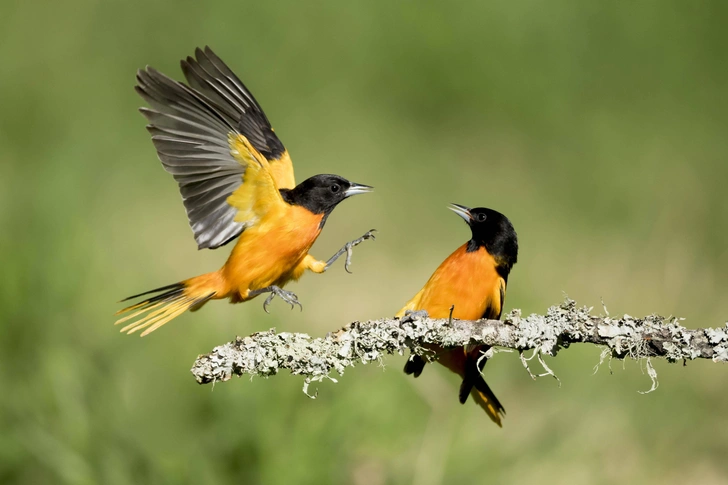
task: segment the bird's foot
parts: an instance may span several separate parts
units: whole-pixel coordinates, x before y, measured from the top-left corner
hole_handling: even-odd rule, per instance
[[[298,300],[297,295],[290,291],[284,290],[277,286],[273,285],[249,293],[250,296],[256,296],[263,293],[271,293],[264,302],[263,307],[265,312],[269,314],[268,306],[277,295],[278,297],[290,305],[292,310],[297,304],[302,311],[302,305]]]
[[[353,248],[366,240],[370,239],[375,240],[375,234],[376,230],[372,229],[360,237],[347,243],[335,254],[327,261],[324,271],[330,267],[338,258],[344,254],[346,254],[345,265],[345,269],[348,273],[352,273],[349,268],[351,264],[351,260],[353,252]]]

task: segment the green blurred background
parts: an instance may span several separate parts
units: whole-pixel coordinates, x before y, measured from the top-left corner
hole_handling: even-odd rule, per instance
[[[188,370],[196,356],[234,337],[273,327],[320,336],[351,321],[394,314],[421,286],[440,261],[469,237],[466,226],[444,207],[450,202],[491,207],[508,214],[520,235],[521,253],[510,279],[507,307],[540,313],[567,295],[600,311],[602,297],[612,313],[680,315],[692,327],[722,325],[728,317],[728,136],[728,64],[726,57],[728,3],[721,1],[452,1],[193,2],[9,0],[0,5],[0,265],[0,483],[34,484],[341,483],[361,484],[518,483],[725,483],[728,472],[728,370],[707,361],[682,366],[656,362],[661,386],[655,393],[640,395],[651,383],[638,362],[615,362],[592,376],[601,349],[579,345],[548,361],[562,381],[529,379],[515,354],[498,354],[485,372],[509,414],[500,430],[473,403],[457,404],[457,378],[433,366],[417,381],[402,375],[403,356],[349,370],[339,383],[319,383],[316,401],[301,393],[302,378],[238,379],[214,387],[197,385]],[[293,157],[299,181],[319,172],[334,172],[378,188],[375,194],[345,202],[332,216],[313,253],[322,258],[373,226],[380,230],[378,239],[355,250],[352,276],[338,266],[324,276],[308,275],[292,286],[306,308],[301,314],[276,301],[267,316],[259,300],[245,305],[210,304],[200,313],[185,315],[145,339],[123,336],[112,324],[121,297],[218,268],[229,250],[197,252],[174,181],[161,167],[137,109],[142,103],[133,90],[135,70],[149,64],[179,79],[178,60],[204,44],[212,46],[253,90]]]

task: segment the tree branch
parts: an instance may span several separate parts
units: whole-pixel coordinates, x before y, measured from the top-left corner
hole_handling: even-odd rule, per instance
[[[436,344],[445,347],[483,344],[520,351],[523,364],[528,370],[528,362],[521,352],[532,349],[546,371],[545,375],[553,375],[541,358],[543,354],[555,356],[559,350],[573,343],[589,343],[605,347],[601,360],[608,356],[619,358],[648,359],[648,372],[653,379],[653,391],[657,384],[654,371],[649,362],[649,358],[660,357],[672,362],[701,358],[721,362],[728,362],[728,325],[713,329],[687,329],[679,324],[679,318],[654,315],[639,319],[627,315],[617,318],[591,315],[592,308],[578,307],[573,300],[568,299],[560,305],[550,307],[545,315],[531,315],[522,319],[520,310],[513,310],[501,320],[484,320],[472,321],[423,318],[415,315],[401,319],[389,318],[353,323],[322,338],[313,339],[306,334],[269,331],[260,332],[217,347],[212,352],[198,357],[191,371],[200,384],[229,380],[234,375],[271,376],[286,368],[293,374],[305,376],[304,393],[311,382],[332,379],[333,370],[342,376],[345,369],[361,362],[382,361],[385,355],[397,353],[401,355],[408,349],[414,353],[434,357],[423,345]]]

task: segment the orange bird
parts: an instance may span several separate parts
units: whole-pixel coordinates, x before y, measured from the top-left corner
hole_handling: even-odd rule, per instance
[[[472,238],[450,255],[436,270],[424,286],[398,313],[398,318],[411,313],[423,312],[433,318],[454,318],[466,320],[489,319],[499,319],[503,308],[509,272],[517,260],[518,245],[516,232],[508,218],[499,212],[485,208],[470,209],[453,203],[449,208],[463,218],[470,226]],[[505,410],[483,378],[481,373],[487,359],[482,355],[490,347],[481,345],[453,348],[443,348],[435,345],[428,347],[434,352],[438,362],[463,378],[459,393],[459,401],[464,404],[470,394],[499,427]],[[427,361],[419,355],[411,355],[404,368],[405,373],[419,377]]]
[[[318,260],[308,253],[333,209],[343,200],[353,195],[372,191],[372,187],[353,183],[337,175],[316,175],[296,185],[290,157],[255,98],[222,60],[207,47],[180,63],[188,84],[175,81],[150,67],[138,71],[136,91],[151,107],[139,109],[149,121],[148,129],[162,164],[178,183],[191,228],[199,248],[216,249],[238,238],[228,259],[221,269],[130,297],[123,301],[147,295],[153,295],[116,313],[129,313],[115,323],[131,322],[120,330],[130,334],[144,329],[142,336],[155,330],[187,310],[196,310],[210,300],[228,298],[231,303],[244,302],[268,292],[264,310],[276,295],[293,307],[300,304],[295,294],[281,288],[291,280],[298,280],[307,269],[317,273],[324,273],[338,257],[347,254],[345,268],[348,272],[352,248],[367,239],[374,239],[373,230],[347,244],[327,261]]]

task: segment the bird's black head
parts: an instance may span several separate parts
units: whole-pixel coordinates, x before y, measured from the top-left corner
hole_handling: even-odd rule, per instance
[[[517,235],[513,226],[506,216],[494,210],[486,208],[475,208],[471,209],[457,204],[451,204],[450,208],[466,221],[472,231],[472,237],[468,244],[467,251],[474,251],[481,247],[485,248],[496,260],[499,265],[508,272],[517,261],[518,247]]]
[[[328,174],[321,174],[309,178],[302,182],[293,189],[281,189],[280,191],[285,201],[293,205],[301,206],[313,213],[327,216],[340,202],[349,197],[358,194],[370,192],[374,189],[369,186],[353,183],[340,176]]]

